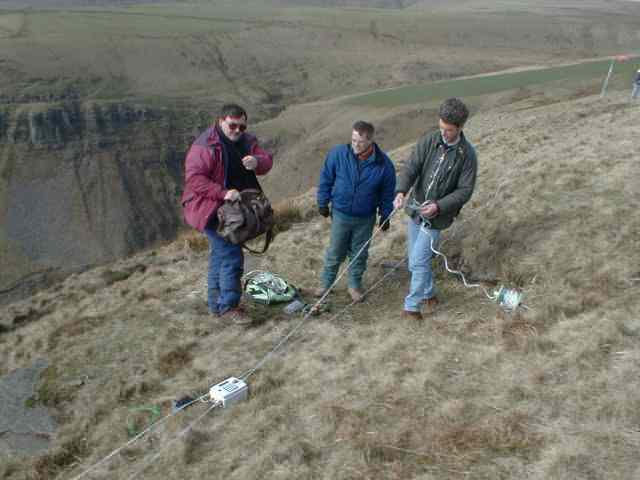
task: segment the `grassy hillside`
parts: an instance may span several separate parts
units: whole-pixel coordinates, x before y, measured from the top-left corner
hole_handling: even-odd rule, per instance
[[[473,111],[497,108],[526,100],[531,105],[547,105],[600,92],[609,67],[608,59],[541,69],[516,70],[485,76],[463,78],[373,91],[368,93],[343,96],[328,102],[313,102],[289,107],[274,119],[261,123],[258,128],[261,138],[269,139],[269,145],[277,154],[273,172],[262,181],[272,198],[283,198],[303,192],[317,183],[319,171],[329,148],[336,143],[349,142],[350,127],[357,119],[366,119],[373,122],[377,129],[376,140],[383,149],[391,150],[416,139],[426,131],[436,128],[438,106],[444,97],[459,96],[465,99]],[[637,58],[626,63],[616,63],[608,88],[608,94],[621,90],[629,93],[633,74],[639,65]]]
[[[442,2],[423,3],[380,1],[375,9],[358,7],[359,2],[228,1],[150,2],[92,1],[54,9],[56,2],[42,0],[15,10],[9,2],[0,2],[0,224],[0,251],[9,258],[0,277],[0,290],[11,288],[33,273],[69,265],[83,265],[137,248],[157,238],[173,238],[181,221],[174,196],[179,196],[180,168],[176,166],[191,140],[225,101],[239,102],[246,107],[263,143],[277,154],[276,168],[265,184],[274,199],[302,193],[313,184],[327,147],[343,140],[357,117],[375,121],[383,148],[394,148],[409,141],[431,126],[434,105],[451,89],[439,90],[443,83],[413,92],[409,90],[381,93],[382,89],[419,85],[512,68],[546,66],[632,50],[637,46],[640,14],[617,2],[589,2],[582,8],[570,1],[542,8],[526,1],[485,4],[481,0],[447,5]],[[139,129],[121,129],[117,145],[95,132],[90,105],[120,105],[108,111],[138,112],[155,111],[168,120],[167,133],[158,134],[153,119],[141,115]],[[509,94],[497,94],[502,100],[518,99],[539,87],[524,86],[529,80],[539,82],[536,72],[512,84],[516,76],[449,84],[458,93],[483,95],[472,98],[474,109],[493,101],[487,93],[511,88]],[[146,158],[162,158],[157,170],[170,163],[171,171],[155,173],[176,183],[161,193],[171,206],[159,210],[146,193],[133,203],[119,201],[133,183],[142,191],[157,191],[158,184],[148,170],[139,170],[122,155],[140,159],[140,144],[152,143],[142,149]],[[100,172],[126,171],[135,178],[122,180],[122,195],[105,195],[105,182],[73,173],[80,164],[100,178]],[[564,96],[592,92],[594,82],[562,79],[553,84]],[[373,90],[376,101],[357,106],[333,100]],[[40,229],[40,219],[59,211],[53,230]],[[156,230],[145,211],[162,211],[162,228]],[[103,199],[96,203],[104,214],[93,215],[86,199]],[[109,218],[129,219],[131,224],[111,227]],[[99,239],[86,241],[87,221]],[[37,183],[28,175],[14,176],[23,168],[36,173]],[[41,180],[40,171],[55,171],[56,176]]]
[[[578,89],[599,80],[603,84],[612,62],[608,59],[542,69],[528,69],[524,71],[498,74],[476,78],[455,79],[422,85],[408,86],[352,96],[344,100],[349,104],[358,105],[369,105],[377,107],[391,107],[400,105],[439,101],[444,98],[454,97],[463,97],[468,98],[496,93],[514,89],[519,89],[554,82]],[[628,89],[639,64],[639,59],[635,58],[627,62],[616,62],[608,84],[608,89]]]
[[[68,97],[118,99],[133,97],[140,101],[187,102],[214,106],[225,100],[240,100],[264,116],[295,101],[352,93],[368,89],[452,77],[550,61],[559,56],[566,58],[614,53],[636,46],[640,14],[623,16],[603,13],[597,17],[579,10],[549,15],[522,11],[507,12],[498,8],[483,12],[435,12],[427,10],[361,9],[348,8],[278,7],[258,2],[228,2],[219,0],[208,2],[44,10],[6,11],[0,15],[0,63],[0,90],[3,101],[35,101]]]
[[[465,130],[479,153],[480,171],[475,195],[441,245],[453,264],[489,288],[501,284],[524,289],[529,310],[504,314],[477,289],[467,289],[438,265],[439,308],[419,324],[399,318],[409,279],[402,267],[372,292],[364,304],[348,308],[345,284],[330,298],[331,312],[309,319],[284,347],[249,378],[250,399],[230,409],[210,412],[200,403],[166,421],[148,437],[131,445],[95,470],[94,478],[138,478],[321,479],[604,478],[616,480],[635,478],[640,470],[637,455],[640,320],[638,244],[640,229],[636,127],[640,112],[625,92],[542,105],[530,98],[476,111]],[[3,478],[69,479],[127,442],[127,422],[146,423],[131,408],[155,405],[168,415],[172,398],[204,392],[209,384],[251,370],[302,318],[285,316],[280,307],[249,306],[255,323],[248,328],[232,327],[206,315],[204,282],[207,251],[196,236],[68,279],[63,284],[0,311],[0,372],[6,373],[44,356],[51,363],[31,404],[51,406],[61,424],[49,452],[35,460],[8,458],[0,464]],[[299,222],[276,238],[267,256],[256,262],[307,289],[316,286],[329,231],[328,221],[313,216],[313,191],[279,209],[299,212]],[[370,288],[388,271],[383,264],[404,259],[405,237],[402,214],[397,214],[388,233],[374,238],[366,284]],[[400,165],[410,152],[410,144],[391,153]]]

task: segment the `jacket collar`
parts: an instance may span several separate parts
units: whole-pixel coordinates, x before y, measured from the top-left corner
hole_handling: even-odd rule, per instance
[[[212,146],[220,145],[222,143],[222,139],[220,138],[220,134],[217,127],[217,122],[209,127],[209,132],[207,138],[207,145]]]
[[[441,146],[443,146],[446,152],[450,147],[451,151],[455,149],[457,156],[463,156],[465,151],[465,146],[467,142],[463,131],[461,131],[459,137],[459,141],[453,146],[447,146],[442,139],[440,132],[438,130],[437,135],[438,139],[436,145],[436,149]]]
[[[373,161],[377,163],[384,163],[384,158],[383,156],[384,154],[380,148],[377,144],[378,143],[373,142],[373,151],[374,157]],[[351,144],[347,144],[347,146],[349,150],[355,159],[358,160],[358,157],[353,150],[351,146]]]
[[[384,154],[378,145],[374,141],[373,145],[374,147],[375,161],[379,163],[384,163]]]

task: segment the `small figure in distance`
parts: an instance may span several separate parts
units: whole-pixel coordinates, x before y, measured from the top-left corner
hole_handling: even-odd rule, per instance
[[[634,80],[633,81],[631,98],[634,99],[638,98],[639,95],[640,97],[640,69],[638,69],[634,76]]]

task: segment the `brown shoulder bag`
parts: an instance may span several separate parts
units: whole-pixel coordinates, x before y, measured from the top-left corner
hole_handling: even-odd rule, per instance
[[[241,245],[250,252],[260,254],[265,253],[273,237],[274,215],[270,202],[261,190],[253,189],[248,189],[240,192],[240,200],[234,201],[226,201],[217,209],[218,224],[217,233],[230,243]],[[265,233],[265,243],[262,251],[254,251],[243,244],[257,237]]]

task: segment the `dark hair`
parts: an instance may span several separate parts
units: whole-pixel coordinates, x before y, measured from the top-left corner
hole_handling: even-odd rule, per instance
[[[373,137],[375,131],[374,126],[370,123],[361,120],[354,122],[352,129],[357,132],[361,135],[365,134],[369,140]]]
[[[469,111],[465,104],[458,98],[449,98],[442,103],[439,109],[439,116],[441,120],[447,123],[452,124],[460,128],[464,125],[467,120],[469,115]]]
[[[240,106],[236,104],[226,104],[221,107],[220,114],[220,118],[233,117],[244,117],[248,121],[248,117],[246,111]]]

